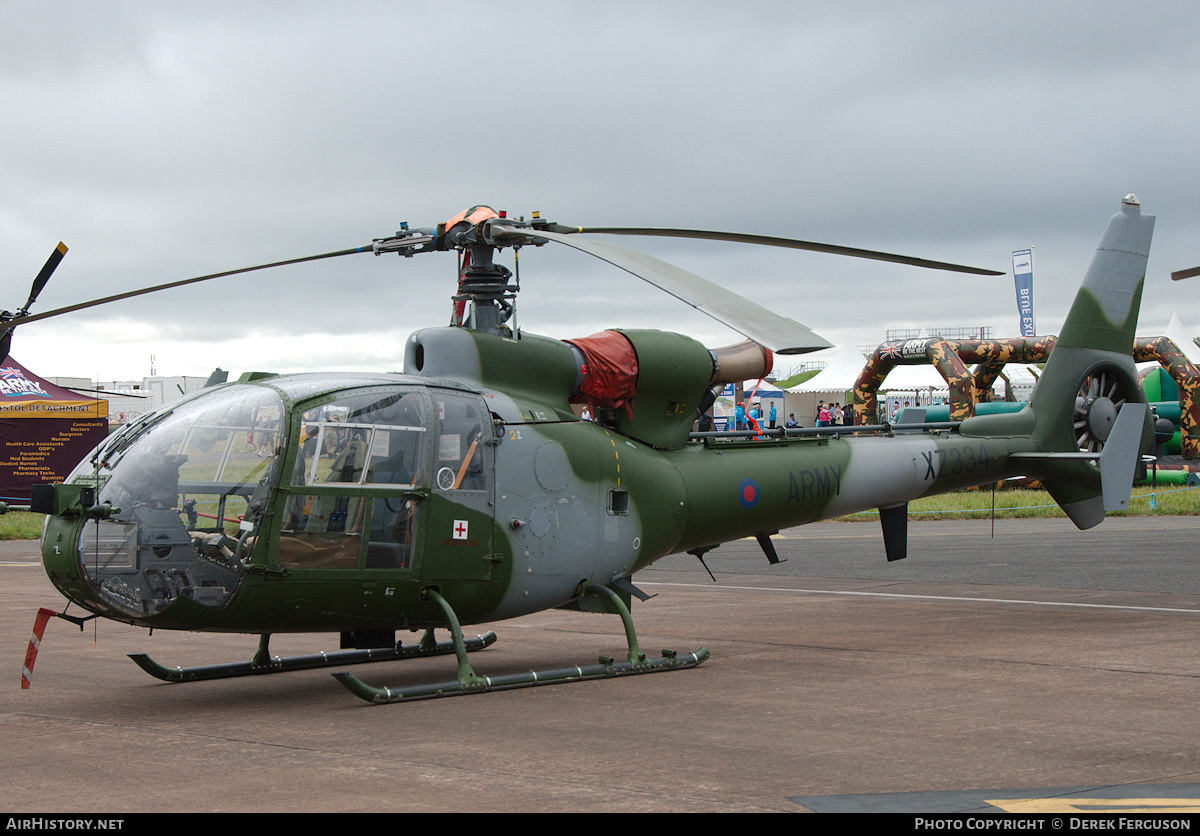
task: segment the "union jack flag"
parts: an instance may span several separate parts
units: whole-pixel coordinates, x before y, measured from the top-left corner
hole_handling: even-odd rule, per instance
[[[33,395],[43,397],[50,397],[48,393],[38,384],[28,379],[19,367],[13,366],[2,366],[0,370],[0,393],[7,397],[18,397],[24,395]]]

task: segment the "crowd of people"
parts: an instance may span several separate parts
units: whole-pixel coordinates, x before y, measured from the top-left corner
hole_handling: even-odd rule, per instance
[[[746,410],[744,402],[740,401],[736,404],[733,429],[737,431],[775,429],[779,426],[777,408],[774,401],[769,402],[769,408],[764,415],[761,402],[752,402],[750,410]],[[822,400],[818,402],[813,425],[819,427],[853,425],[853,409],[835,402],[826,403]],[[799,428],[806,425],[790,412],[783,426],[789,429]]]
[[[777,414],[774,402],[770,403],[769,417],[765,424],[760,402],[754,402],[750,410],[746,410],[743,402],[739,401],[736,405],[735,414],[735,430],[751,430],[760,431],[764,429],[772,429],[776,427]]]
[[[816,427],[840,426],[853,424],[853,411],[836,402],[827,403],[822,400],[817,404]]]

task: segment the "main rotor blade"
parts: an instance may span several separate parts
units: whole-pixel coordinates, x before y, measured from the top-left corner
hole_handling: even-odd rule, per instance
[[[828,348],[831,344],[804,326],[696,275],[646,254],[608,243],[579,238],[540,229],[493,226],[493,233],[500,236],[527,239],[542,238],[564,244],[599,258],[648,282],[778,354],[797,354]]]
[[[17,317],[9,323],[12,327],[112,302],[213,279],[282,266],[331,258],[365,252],[373,252],[372,244],[365,246],[291,259],[210,274],[131,291],[68,306],[42,313]]]
[[[28,311],[48,281],[51,275],[60,263],[68,248],[60,241],[35,279],[33,283],[30,295],[22,310]]]
[[[752,234],[682,229],[648,228],[581,227],[576,230],[582,233],[593,233],[703,239],[755,244],[805,250],[898,263],[926,268],[982,275],[1006,275],[1003,272],[857,248],[811,242],[794,239]]]
[[[1200,266],[1179,271],[1176,271],[1171,274],[1171,278],[1176,281],[1200,275]]]

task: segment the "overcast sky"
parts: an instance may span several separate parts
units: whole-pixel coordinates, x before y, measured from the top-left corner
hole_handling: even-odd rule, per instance
[[[1158,217],[1139,333],[1161,334],[1176,311],[1191,334],[1200,334],[1200,279],[1172,284],[1168,274],[1200,263],[1200,4],[1190,2],[810,2],[670,3],[139,2],[0,0],[0,268],[8,311],[24,303],[35,274],[60,239],[71,249],[32,312],[194,275],[361,245],[394,232],[401,221],[429,227],[476,203],[574,225],[642,225],[734,230],[871,248],[1011,272],[1011,250],[1034,246],[1037,332],[1055,334],[1106,224],[1128,192]],[[17,330],[11,355],[40,375],[114,380],[161,374],[207,375],[210,371],[399,370],[408,333],[447,322],[456,266],[450,253],[408,259],[362,255],[214,281],[32,324]],[[878,343],[888,328],[989,325],[999,337],[1019,333],[1012,277],[982,278],[819,254],[729,244],[620,239],[736,291],[839,342]],[[620,270],[564,247],[521,250],[518,326],[564,339],[624,325],[685,331],[715,348],[741,338]]]

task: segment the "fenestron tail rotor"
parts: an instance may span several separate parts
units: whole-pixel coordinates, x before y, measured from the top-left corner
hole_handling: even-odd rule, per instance
[[[1121,408],[1129,399],[1129,393],[1125,391],[1120,377],[1112,370],[1101,368],[1087,375],[1081,383],[1076,396],[1073,420],[1076,442],[1081,452],[1098,453],[1102,451]]]
[[[68,249],[61,240],[51,254],[38,274],[34,279],[28,299],[22,308],[15,313],[11,313],[7,311],[0,312],[0,324],[5,328],[0,335],[0,360],[7,358],[11,344],[12,336],[18,320],[25,320],[28,311],[46,285],[49,279],[61,261]]]

